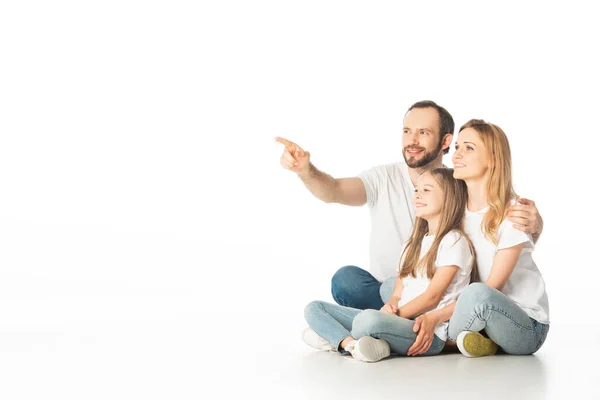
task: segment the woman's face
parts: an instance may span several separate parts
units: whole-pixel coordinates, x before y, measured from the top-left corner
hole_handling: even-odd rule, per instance
[[[426,219],[440,215],[444,200],[444,192],[430,172],[426,172],[420,175],[415,186],[415,192],[413,197],[413,201],[415,206],[415,212],[416,216]]]
[[[485,146],[481,140],[478,132],[472,128],[466,128],[459,133],[455,146],[455,152],[452,157],[454,165],[454,171],[453,175],[455,179],[468,180],[483,178],[488,172],[490,164],[490,159],[489,154]]]

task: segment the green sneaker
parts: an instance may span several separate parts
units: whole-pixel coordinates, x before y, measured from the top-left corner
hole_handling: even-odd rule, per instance
[[[467,357],[481,357],[495,354],[499,346],[490,339],[485,337],[478,332],[464,331],[458,335],[456,342],[457,346],[462,354]]]

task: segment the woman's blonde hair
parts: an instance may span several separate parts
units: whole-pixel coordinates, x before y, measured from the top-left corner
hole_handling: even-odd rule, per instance
[[[510,146],[506,135],[502,129],[496,125],[484,121],[479,119],[471,119],[460,128],[459,132],[467,128],[471,128],[478,132],[479,136],[488,152],[490,160],[488,175],[488,181],[486,191],[489,209],[484,216],[482,223],[482,228],[486,237],[496,245],[498,244],[497,230],[506,216],[510,207],[512,198],[516,197],[512,183],[512,166]]]
[[[430,173],[439,185],[444,195],[444,199],[441,211],[439,224],[433,244],[423,258],[420,260],[421,247],[423,238],[428,232],[428,221],[417,216],[413,230],[401,257],[402,263],[399,274],[401,278],[409,275],[415,277],[417,272],[431,279],[435,272],[435,262],[441,241],[450,231],[456,231],[467,240],[472,254],[475,254],[472,244],[462,228],[467,201],[467,188],[465,182],[454,178],[452,169],[444,168],[437,168],[424,173]],[[475,257],[473,257],[472,267],[475,271]]]

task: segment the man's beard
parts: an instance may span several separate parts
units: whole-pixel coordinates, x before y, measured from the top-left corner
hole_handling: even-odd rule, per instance
[[[437,158],[441,150],[442,144],[443,143],[439,143],[439,144],[433,151],[429,152],[425,152],[425,155],[419,160],[416,159],[408,154],[407,150],[415,147],[408,146],[404,149],[403,154],[406,164],[411,168],[419,168],[424,166],[430,163]],[[414,148],[420,150],[426,150],[423,148]],[[407,159],[407,155],[411,157]]]

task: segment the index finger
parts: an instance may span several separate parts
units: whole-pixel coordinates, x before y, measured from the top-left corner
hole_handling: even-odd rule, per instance
[[[303,152],[302,148],[295,143],[288,140],[284,138],[280,137],[275,137],[275,140],[280,143],[286,146],[289,150],[293,151],[298,150],[302,152]]]
[[[408,350],[407,355],[410,356],[414,355],[418,349],[421,345],[421,341],[420,343],[419,338],[417,338],[417,340],[411,346]]]
[[[414,343],[411,346],[408,351],[407,355],[412,355],[421,345],[423,340],[424,334],[420,331],[417,335],[417,336]]]
[[[416,351],[414,355],[419,355],[424,353],[428,351],[431,346],[431,343],[432,341],[429,337],[427,340],[423,342],[422,346]]]

